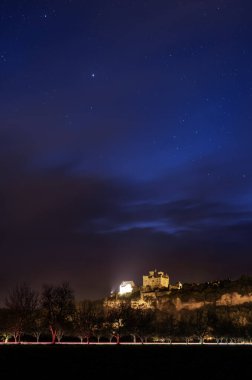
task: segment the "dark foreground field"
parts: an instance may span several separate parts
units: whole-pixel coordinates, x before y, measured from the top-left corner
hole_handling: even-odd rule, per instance
[[[104,378],[106,375],[110,378],[124,378],[130,375],[132,379],[157,378],[162,375],[162,379],[228,379],[251,378],[252,358],[252,346],[146,346],[125,346],[121,345],[105,346],[66,346],[62,345],[50,346],[29,346],[25,345],[13,346],[0,345],[0,378],[15,379],[19,378],[32,379],[59,379],[63,378],[74,379]]]

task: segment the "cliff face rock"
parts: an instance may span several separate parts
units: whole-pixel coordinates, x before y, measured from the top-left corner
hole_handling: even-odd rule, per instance
[[[219,306],[231,306],[238,305],[251,302],[252,304],[252,293],[250,293],[246,295],[242,295],[237,292],[231,292],[233,293],[228,293],[224,294],[217,300],[216,301],[216,305]],[[180,301],[182,300],[178,297],[173,302],[175,307],[177,311],[179,311],[183,309],[192,310],[200,308],[208,304],[210,304],[213,302],[205,301],[195,301],[194,299],[190,299],[186,302]]]
[[[177,311],[179,311],[183,309],[193,310],[196,309],[203,307],[205,304],[206,306],[206,302],[198,302],[192,299],[191,299],[187,302],[182,302],[180,298],[176,298],[174,302],[175,307]]]
[[[217,300],[216,304],[220,306],[228,305],[232,306],[233,305],[245,304],[244,303],[252,302],[252,293],[250,293],[246,295],[242,295],[237,292],[233,292],[231,293],[223,294],[219,300]]]

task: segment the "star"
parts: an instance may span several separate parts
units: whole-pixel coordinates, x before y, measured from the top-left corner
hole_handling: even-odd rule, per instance
[[[4,54],[3,53],[0,57],[1,61],[3,62],[7,62],[7,60]]]
[[[95,78],[95,73],[92,73],[91,76],[93,78]]]

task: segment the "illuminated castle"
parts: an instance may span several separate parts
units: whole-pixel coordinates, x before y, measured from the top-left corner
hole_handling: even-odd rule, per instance
[[[168,290],[169,286],[169,276],[163,272],[155,270],[153,271],[149,271],[149,274],[147,275],[143,275],[143,290],[145,291],[149,291],[157,289],[167,288]]]
[[[149,271],[149,275],[143,275],[143,280],[142,291],[145,292],[150,292],[156,290],[163,289],[168,289],[169,287],[169,276],[163,272],[155,270],[153,271]],[[119,295],[129,294],[133,292],[137,288],[134,283],[133,281],[124,281],[120,284],[119,291]]]
[[[129,302],[130,306],[135,309],[152,309],[157,307],[158,303],[162,302],[162,298],[168,296],[174,288],[174,290],[178,290],[182,288],[182,283],[178,282],[172,286],[169,281],[169,276],[163,272],[155,270],[153,271],[149,271],[149,275],[143,275],[143,282],[142,286],[136,286],[133,281],[123,281],[120,285],[118,292],[112,292],[110,297],[105,299],[104,306],[108,308],[116,308],[121,307],[122,303]]]

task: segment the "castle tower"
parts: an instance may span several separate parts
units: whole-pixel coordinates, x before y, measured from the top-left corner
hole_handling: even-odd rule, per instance
[[[164,288],[168,288],[169,286],[169,277],[166,273],[165,275],[164,272],[158,271],[156,269],[153,271],[149,271],[149,274],[147,275],[143,275],[143,289],[146,290],[152,290]]]

